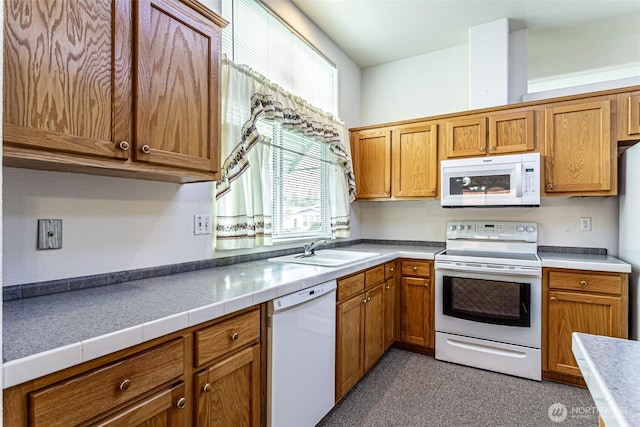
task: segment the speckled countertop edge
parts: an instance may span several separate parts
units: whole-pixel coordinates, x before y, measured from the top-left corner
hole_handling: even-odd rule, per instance
[[[361,262],[335,268],[273,262],[266,260],[255,261],[98,287],[5,302],[3,306],[3,388],[9,387],[206,321],[330,280],[401,257],[431,259],[444,247],[401,245],[359,244],[343,249],[370,252],[378,254]]]
[[[330,280],[400,257],[434,259],[435,254],[444,249],[440,246],[392,245],[381,243],[362,243],[340,249],[372,252],[379,254],[362,262],[335,268],[276,263],[265,260],[253,261],[126,282],[122,283],[5,302],[3,308],[3,389],[8,387],[195,325]],[[609,271],[616,271],[629,265],[607,255],[544,252],[540,254],[544,266],[562,267]],[[552,265],[545,265],[545,261],[553,260]]]
[[[640,360],[637,356],[640,352],[640,344],[636,341],[579,333],[573,333],[572,338],[572,350],[594,401],[605,424],[609,426],[640,426]]]

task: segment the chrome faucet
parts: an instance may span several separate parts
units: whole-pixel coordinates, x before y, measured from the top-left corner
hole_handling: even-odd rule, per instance
[[[315,249],[322,245],[326,245],[326,240],[319,240],[303,244],[303,249],[304,251],[302,256],[306,257],[311,256],[315,254]]]

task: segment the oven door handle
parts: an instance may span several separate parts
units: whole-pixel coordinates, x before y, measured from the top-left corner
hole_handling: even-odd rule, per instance
[[[435,270],[446,270],[454,272],[465,272],[488,273],[516,276],[528,276],[541,277],[541,268],[537,267],[515,266],[512,268],[490,264],[468,263],[460,263],[445,261],[437,261],[435,265]]]

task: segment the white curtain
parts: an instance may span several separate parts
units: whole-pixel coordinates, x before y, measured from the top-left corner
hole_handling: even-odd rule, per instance
[[[222,63],[222,155],[224,159],[220,181],[216,183],[216,250],[248,248],[272,244],[272,216],[269,160],[271,153],[268,138],[259,134],[255,124],[258,117],[280,122],[284,128],[302,133],[328,144],[336,162],[330,174],[330,208],[332,237],[348,237],[350,232],[349,203],[355,200],[355,185],[346,126],[338,119],[313,107],[300,98],[289,93],[246,66],[238,66],[224,57]]]

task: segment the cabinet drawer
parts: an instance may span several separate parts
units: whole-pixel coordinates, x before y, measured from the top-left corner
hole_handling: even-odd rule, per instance
[[[196,366],[200,366],[205,363],[244,346],[260,338],[260,310],[257,308],[249,312],[232,318],[207,328],[195,332],[195,350]]]
[[[622,291],[622,281],[620,276],[614,275],[607,275],[587,273],[569,272],[549,271],[549,289],[580,290],[592,292],[606,293],[619,295]]]
[[[166,344],[159,346],[77,377],[28,394],[29,404],[29,425],[45,426],[54,425],[77,425],[97,416],[175,379],[183,374],[184,358],[183,338],[179,338]]]
[[[358,274],[337,280],[338,292],[338,300],[342,300],[358,293],[364,290],[365,277],[365,273],[358,273]]]
[[[392,261],[385,264],[385,280],[390,278],[395,276],[395,261]]]
[[[365,288],[368,288],[384,281],[385,277],[385,268],[384,264],[379,266],[371,269],[366,270],[365,275]]]
[[[403,276],[410,276],[429,277],[431,269],[431,261],[402,261],[401,272]]]

